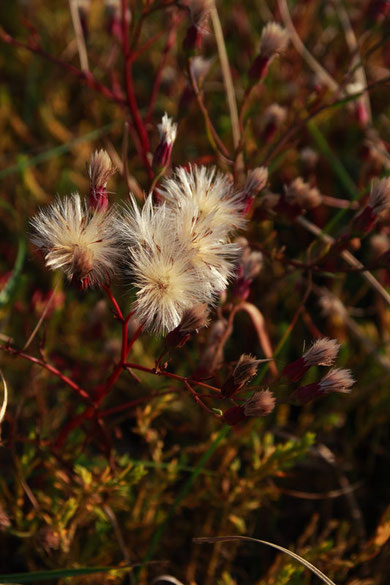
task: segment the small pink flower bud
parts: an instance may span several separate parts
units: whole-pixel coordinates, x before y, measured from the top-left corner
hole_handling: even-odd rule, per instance
[[[177,130],[177,124],[172,122],[172,121],[165,112],[160,124],[158,126],[160,137],[160,142],[154,154],[153,163],[153,167],[167,167],[170,163],[171,155],[174,142],[175,142]]]
[[[301,379],[311,366],[329,366],[333,364],[339,352],[340,345],[335,339],[323,338],[315,341],[307,351],[299,358],[285,367],[282,372],[282,375],[291,381],[295,382]]]
[[[248,381],[256,375],[260,361],[250,355],[242,354],[232,373],[222,386],[221,390],[223,395],[227,397],[230,397],[236,393],[245,386]]]
[[[217,354],[219,344],[226,330],[227,322],[225,319],[220,319],[215,321],[210,328],[209,338],[206,346],[201,355],[199,364],[192,377],[195,379],[203,379],[211,376],[217,368],[221,366],[223,354]]]
[[[344,393],[349,393],[353,384],[355,382],[351,375],[351,371],[346,369],[334,368],[329,371],[320,381],[303,386],[294,391],[292,395],[293,399],[298,401],[303,404],[307,403],[323,395],[335,392]]]
[[[100,151],[95,151],[91,156],[88,171],[90,180],[89,203],[90,207],[103,210],[107,208],[108,204],[107,191],[106,187],[109,180],[116,170],[108,154],[105,150],[101,149]]]

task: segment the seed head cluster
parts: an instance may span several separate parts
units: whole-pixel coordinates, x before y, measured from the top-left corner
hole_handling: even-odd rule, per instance
[[[242,195],[235,192],[229,180],[214,170],[203,167],[194,167],[187,170],[181,167],[173,177],[163,181],[159,194],[163,202],[156,206],[150,194],[141,211],[134,199],[124,212],[122,218],[118,223],[118,230],[128,247],[128,266],[136,292],[137,300],[135,306],[136,316],[152,333],[164,333],[172,330],[178,326],[185,312],[197,304],[212,303],[219,292],[225,289],[234,271],[234,263],[240,247],[230,242],[230,235],[244,224]]]
[[[114,207],[107,211],[91,208],[77,193],[69,197],[58,199],[46,209],[40,211],[31,221],[33,229],[32,242],[44,252],[46,266],[52,270],[61,269],[69,280],[75,281],[83,288],[90,286],[107,284],[115,273],[121,253],[115,222],[116,211]]]

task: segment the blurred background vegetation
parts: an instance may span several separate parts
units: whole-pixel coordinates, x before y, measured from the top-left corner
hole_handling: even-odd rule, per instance
[[[276,258],[281,249],[288,258],[305,259],[318,245],[304,227],[283,217],[265,215],[258,200],[246,238],[265,249],[263,270],[252,286],[250,300],[262,310],[273,346],[280,349],[276,359],[278,368],[301,355],[304,344],[319,336],[336,337],[342,344],[340,366],[351,368],[357,383],[349,396],[334,395],[302,408],[281,403],[269,418],[252,420],[238,430],[227,429],[205,414],[179,386],[159,377],[140,375],[140,383],[124,373],[103,405],[107,410],[160,390],[173,390],[122,412],[107,415],[102,426],[89,421],[71,433],[59,451],[53,445],[65,423],[81,411],[80,398],[59,379],[23,358],[1,351],[0,362],[10,395],[0,448],[0,574],[45,572],[33,581],[39,583],[57,569],[51,583],[135,583],[135,573],[118,569],[150,561],[139,576],[139,583],[151,583],[156,576],[169,573],[185,583],[217,584],[302,585],[317,579],[289,557],[255,543],[193,544],[194,536],[246,535],[277,543],[307,558],[340,585],[385,585],[390,579],[389,435],[390,411],[390,307],[357,272],[348,272],[337,259],[310,275]],[[147,191],[150,185],[136,146],[136,136],[126,107],[90,88],[80,76],[36,53],[3,41],[5,33],[79,69],[79,57],[68,1],[23,0],[0,4],[0,225],[0,344],[22,349],[58,282],[50,312],[29,350],[31,354],[48,361],[87,389],[105,378],[120,350],[120,329],[101,290],[77,291],[48,271],[28,240],[29,218],[57,195],[88,192],[87,162],[94,149],[105,147],[121,171],[126,120],[130,125],[126,158],[132,188]],[[370,90],[372,120],[363,126],[356,117],[356,101],[325,109],[308,124],[303,124],[273,155],[272,148],[289,129],[298,126],[316,104],[331,104],[334,97],[291,42],[285,56],[273,63],[265,83],[255,89],[246,112],[245,161],[249,170],[268,160],[271,190],[276,193],[298,175],[317,186],[322,194],[343,200],[365,197],[372,178],[388,174],[390,129],[389,89],[390,47],[388,18],[375,19],[375,2],[299,1],[287,3],[297,32],[307,48],[339,84],[346,84],[354,63],[340,6],[344,6],[358,43]],[[157,9],[140,19],[147,2],[131,1],[131,41],[142,21],[133,70],[136,97],[142,117],[147,117],[155,77],[166,50],[159,91],[146,123],[152,153],[159,141],[157,127],[165,111],[180,123],[172,157],[172,166],[203,161],[230,170],[209,143],[202,114],[187,82],[182,44],[190,20],[181,3],[148,3]],[[238,102],[243,98],[248,70],[257,52],[264,23],[281,17],[277,2],[223,0],[217,3]],[[124,99],[122,47],[111,26],[116,4],[95,0],[81,5],[89,66],[95,78]],[[208,112],[224,144],[232,151],[231,123],[212,24],[202,46],[199,78]],[[240,313],[224,353],[228,364],[245,352],[264,357],[249,317]],[[185,376],[195,369],[206,340],[204,332],[172,355],[170,370]],[[354,243],[356,256],[369,266],[375,257],[377,246],[389,236],[390,219],[385,217],[373,236]],[[352,215],[323,204],[306,216],[323,228],[337,216],[330,233],[338,235]],[[153,368],[162,340],[145,335],[136,341],[131,360]],[[275,102],[286,109],[286,117],[269,144],[265,139],[266,109]],[[120,201],[128,194],[122,171],[109,183],[113,201]],[[128,310],[132,299],[125,285],[114,284],[120,305]],[[387,268],[374,271],[384,288],[390,284]],[[270,373],[264,369],[255,383],[265,386]],[[25,582],[26,576],[2,578],[0,582]],[[117,567],[117,571],[94,573],[96,567]],[[220,383],[227,371],[226,365],[215,377]],[[319,377],[317,372],[309,372],[307,383]],[[311,281],[310,293],[302,307],[301,302]]]

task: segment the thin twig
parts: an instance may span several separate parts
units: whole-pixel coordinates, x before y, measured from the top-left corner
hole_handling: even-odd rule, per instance
[[[88,57],[85,42],[83,31],[80,19],[79,11],[77,6],[75,0],[69,0],[70,11],[74,30],[76,39],[77,47],[79,55],[81,70],[85,73],[89,73],[89,68]]]
[[[211,121],[208,111],[205,105],[200,91],[192,68],[192,60],[190,59],[188,63],[187,70],[189,79],[197,101],[200,108],[202,112],[206,125],[206,127],[213,141],[213,145],[215,149],[220,151],[223,155],[225,157],[229,160],[231,159],[230,154],[221,140]]]
[[[300,54],[310,67],[327,86],[334,92],[339,90],[339,85],[305,47],[298,34],[294,26],[291,18],[286,0],[278,0],[278,6],[284,23],[289,32],[291,40],[299,54]]]
[[[385,300],[388,305],[390,305],[390,295],[374,276],[369,271],[364,269],[364,265],[358,260],[347,250],[343,250],[341,253],[342,258],[350,265],[356,268],[363,269],[361,272],[362,276],[367,280],[372,288]],[[305,218],[301,216],[296,219],[296,222],[323,241],[328,244],[335,244],[335,239],[324,232],[317,226]]]
[[[55,294],[57,291],[59,287],[59,280],[54,287],[50,296],[43,311],[41,316],[38,321],[34,329],[26,342],[26,343],[22,349],[22,351],[25,351],[29,346],[33,340],[39,329],[42,323],[45,318],[54,298]]]
[[[222,29],[218,13],[215,4],[211,9],[210,13],[215,35],[224,83],[226,91],[227,100],[229,109],[232,128],[233,142],[234,148],[237,149],[240,143],[241,136],[238,112],[234,87],[227,53]]]
[[[59,378],[67,385],[77,392],[81,398],[89,403],[92,403],[92,398],[85,390],[80,387],[72,380],[63,374],[56,368],[50,364],[14,348],[0,345],[0,349],[12,355],[16,355],[31,362],[36,364],[49,371]]]
[[[364,67],[359,52],[359,45],[350,21],[348,14],[342,1],[338,0],[334,0],[336,7],[336,12],[344,28],[346,41],[353,57],[352,65],[353,69],[358,63],[361,66],[356,67],[355,74],[356,80],[361,84],[362,88],[367,86],[367,80]],[[365,91],[360,99],[364,102],[365,109],[370,123],[372,122],[372,114],[369,94]]]

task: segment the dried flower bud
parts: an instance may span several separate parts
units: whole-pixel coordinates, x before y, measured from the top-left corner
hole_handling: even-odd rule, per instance
[[[315,366],[332,366],[339,352],[340,345],[335,339],[323,338],[315,341],[307,351],[300,358],[289,364],[283,369],[282,373],[288,380],[296,382],[303,377],[310,367]]]
[[[273,394],[269,389],[256,392],[245,402],[240,406],[234,406],[225,411],[223,415],[224,421],[229,425],[234,426],[245,420],[247,417],[266,416],[274,410],[276,399]]]
[[[153,167],[167,167],[170,163],[171,155],[174,142],[175,142],[177,130],[177,124],[172,122],[172,119],[165,113],[160,124],[158,126],[160,137],[160,142],[154,154],[153,163]]]
[[[103,210],[107,208],[108,204],[107,192],[106,187],[109,180],[116,170],[109,155],[105,150],[101,149],[100,151],[96,151],[91,155],[88,170],[90,181],[89,203],[91,208],[101,209]]]
[[[190,309],[185,310],[180,324],[167,335],[165,342],[168,347],[182,347],[188,340],[193,332],[198,332],[198,330],[208,325],[209,310],[208,305],[205,303],[194,306]]]
[[[227,322],[225,319],[219,319],[213,323],[210,329],[209,339],[205,348],[201,355],[199,365],[193,375],[193,378],[198,379],[206,378],[212,375],[216,369],[220,367],[223,357],[223,353],[221,352],[217,355],[219,344],[226,330]]]
[[[388,177],[383,179],[375,181],[372,184],[369,200],[367,204],[360,213],[355,216],[352,221],[352,230],[355,235],[364,235],[370,232],[375,225],[381,213],[390,208],[390,177]]]
[[[324,289],[318,301],[321,311],[322,316],[327,317],[335,316],[344,321],[347,316],[347,310],[341,300],[335,295]]]
[[[288,32],[277,23],[271,22],[266,25],[262,31],[259,55],[257,57],[254,61],[250,69],[249,74],[250,79],[255,82],[262,79],[267,75],[268,67],[273,58],[284,52],[288,44]]]
[[[250,292],[250,286],[253,280],[261,271],[263,264],[263,254],[259,251],[251,251],[250,247],[248,246],[243,248],[241,259],[241,264],[238,270],[238,277],[233,290],[233,296],[244,302],[248,297]]]
[[[309,147],[304,147],[300,152],[300,157],[304,165],[308,167],[309,169],[313,169],[316,165],[318,161],[319,157],[318,153],[316,151]]]
[[[260,54],[269,59],[284,52],[286,49],[288,44],[289,38],[288,32],[276,22],[269,22],[264,28],[261,35]]]
[[[320,205],[322,200],[320,192],[315,188],[313,188],[300,177],[298,177],[285,188],[285,199],[290,206],[297,206],[304,209],[311,209]]]
[[[187,31],[186,35],[183,42],[183,48],[186,53],[192,54],[201,48],[204,35],[207,30],[207,26],[210,12],[214,0],[192,0],[190,3],[189,8],[191,20],[191,24]]]
[[[247,215],[249,212],[255,197],[266,185],[268,178],[268,171],[266,167],[258,167],[248,172],[246,180],[244,187],[243,194],[244,207],[243,214]]]
[[[245,416],[266,416],[274,410],[276,399],[273,394],[269,389],[256,392],[244,403],[243,407]]]
[[[256,375],[260,361],[250,355],[242,354],[237,364],[234,369],[232,374],[225,382],[222,386],[221,390],[225,397],[229,397],[236,393],[245,386],[248,381]]]
[[[349,393],[354,382],[355,382],[349,369],[334,368],[329,371],[320,381],[303,386],[294,391],[291,397],[301,403],[307,403],[315,399],[324,394],[327,394],[335,392],[344,393]]]
[[[274,103],[267,107],[265,111],[263,116],[263,120],[264,128],[262,137],[264,141],[268,143],[272,141],[274,137],[276,132],[285,121],[287,116],[287,110],[283,107],[276,103]]]

